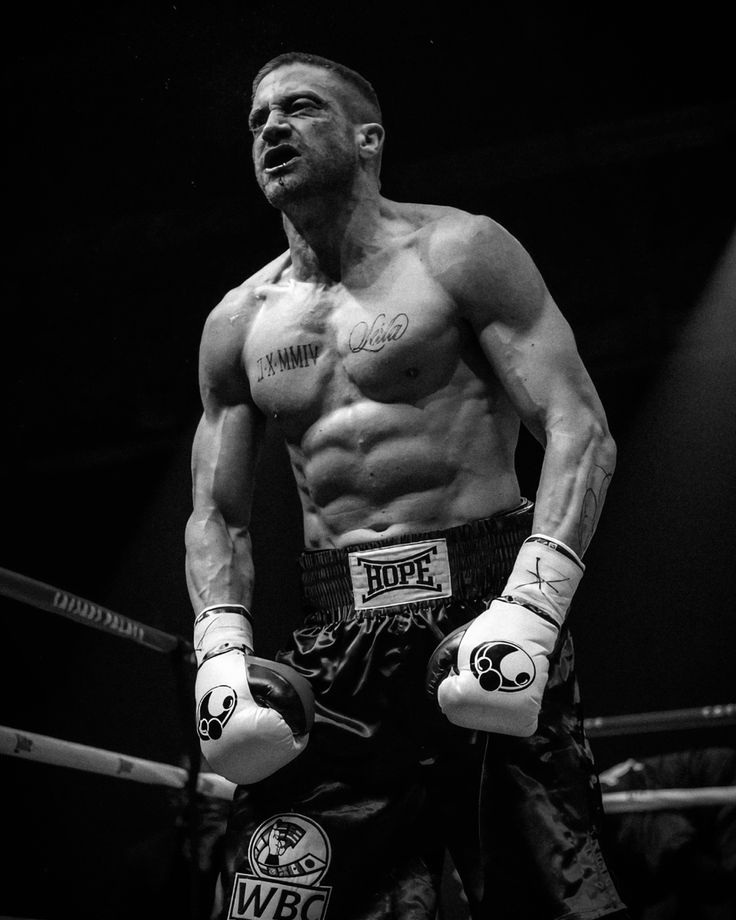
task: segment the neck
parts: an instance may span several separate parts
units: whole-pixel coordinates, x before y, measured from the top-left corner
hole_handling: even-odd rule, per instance
[[[283,211],[283,223],[291,254],[294,275],[297,280],[331,283],[345,281],[351,270],[356,269],[376,247],[378,234],[381,226],[383,201],[377,189],[362,188],[337,196],[322,195],[298,202]]]

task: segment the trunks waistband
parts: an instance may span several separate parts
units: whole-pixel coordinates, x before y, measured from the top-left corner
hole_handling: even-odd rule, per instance
[[[505,581],[522,542],[531,533],[533,502],[524,499],[518,508],[489,517],[442,530],[412,533],[399,537],[353,544],[344,548],[306,551],[300,555],[299,561],[304,599],[308,612],[330,612],[339,618],[357,610],[368,612],[415,603],[425,603],[450,596],[461,599],[487,590],[489,586]]]

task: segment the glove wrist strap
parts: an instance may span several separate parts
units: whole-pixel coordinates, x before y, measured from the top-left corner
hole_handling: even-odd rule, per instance
[[[245,606],[240,604],[219,604],[209,606],[200,612],[194,623],[194,649],[198,666],[215,655],[232,650],[244,650],[251,651],[253,647],[253,631],[251,614]]]
[[[578,565],[583,573],[585,570],[585,565],[577,554],[566,544],[559,539],[550,537],[542,534],[533,534],[524,542],[537,542],[547,546],[556,551],[566,556]]]
[[[253,649],[246,645],[242,644],[238,645],[228,641],[220,645],[215,647],[204,654],[198,666],[200,666],[211,659],[220,655],[230,652],[239,652],[245,655],[253,656]]]
[[[575,553],[561,541],[539,534],[534,534],[522,544],[513,569],[502,594],[517,603],[541,610],[560,627],[565,621],[571,601],[584,572],[584,566]]]

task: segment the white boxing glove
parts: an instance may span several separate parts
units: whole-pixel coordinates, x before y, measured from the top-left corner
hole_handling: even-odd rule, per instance
[[[213,770],[236,784],[250,784],[269,776],[298,756],[306,747],[314,719],[314,700],[310,682],[287,665],[253,656],[250,614],[244,606],[237,604],[221,604],[206,608],[196,618],[194,628],[194,647],[198,665],[195,689],[197,732],[202,753]]]
[[[452,723],[467,728],[522,737],[534,735],[549,671],[549,657],[553,652],[574,593],[584,572],[584,565],[575,553],[559,540],[535,533],[522,544],[513,569],[501,596],[494,599],[488,608],[473,620],[448,635],[435,650],[428,667],[427,688],[436,698],[442,711]]]

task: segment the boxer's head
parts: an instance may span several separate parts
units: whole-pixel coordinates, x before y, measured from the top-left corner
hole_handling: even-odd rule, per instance
[[[278,68],[294,64],[302,64],[328,71],[339,76],[350,92],[356,121],[382,123],[382,115],[379,101],[373,86],[361,74],[342,64],[317,55],[304,52],[286,52],[275,57],[262,66],[253,80],[251,102],[255,96],[259,85],[265,76]]]
[[[290,52],[278,56],[263,66],[254,79],[249,123],[253,137],[253,156],[257,180],[270,202],[278,207],[292,196],[348,189],[359,175],[371,177],[377,187],[384,134],[380,106],[374,89],[361,75],[343,65],[318,56],[299,52]]]

